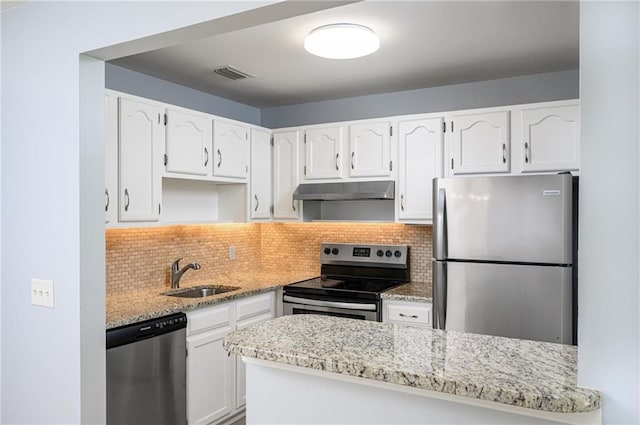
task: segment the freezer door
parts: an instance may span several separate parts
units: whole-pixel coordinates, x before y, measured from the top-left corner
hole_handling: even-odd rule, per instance
[[[434,179],[434,258],[441,260],[449,259],[559,264],[572,264],[572,214],[573,202],[572,175],[557,175],[515,176]]]
[[[516,265],[452,262],[435,262],[433,267],[434,279],[434,327],[450,330],[549,342],[572,344],[572,267]]]

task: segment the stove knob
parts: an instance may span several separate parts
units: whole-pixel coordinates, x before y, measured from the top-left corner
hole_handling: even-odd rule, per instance
[[[387,250],[385,253],[386,257],[391,257],[393,254],[391,250]]]
[[[396,250],[394,253],[394,256],[398,258],[402,256],[400,255],[402,255],[400,250]]]
[[[376,254],[378,257],[382,257],[384,255],[384,251],[380,249],[378,250],[377,250]]]
[[[323,249],[325,250],[323,251],[325,255],[329,255],[331,253],[331,249],[327,247]]]
[[[338,255],[339,251],[339,249],[334,247],[331,251],[333,255]]]

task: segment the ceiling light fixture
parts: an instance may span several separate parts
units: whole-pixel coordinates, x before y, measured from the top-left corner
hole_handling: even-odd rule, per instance
[[[346,23],[339,23],[319,27],[310,32],[304,41],[304,47],[310,53],[321,57],[333,59],[348,59],[360,57],[368,55],[378,50],[380,45],[379,37],[370,29],[361,25]]]

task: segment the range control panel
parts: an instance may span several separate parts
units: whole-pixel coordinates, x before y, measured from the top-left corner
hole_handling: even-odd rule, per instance
[[[325,243],[321,243],[321,264],[333,264],[347,262],[369,263],[373,264],[406,265],[408,261],[408,245],[388,245],[366,244]]]

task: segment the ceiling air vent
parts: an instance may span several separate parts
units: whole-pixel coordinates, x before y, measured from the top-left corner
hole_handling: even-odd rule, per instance
[[[240,70],[230,65],[225,66],[213,69],[212,71],[217,74],[233,80],[239,80],[249,78],[254,78],[255,76]]]

